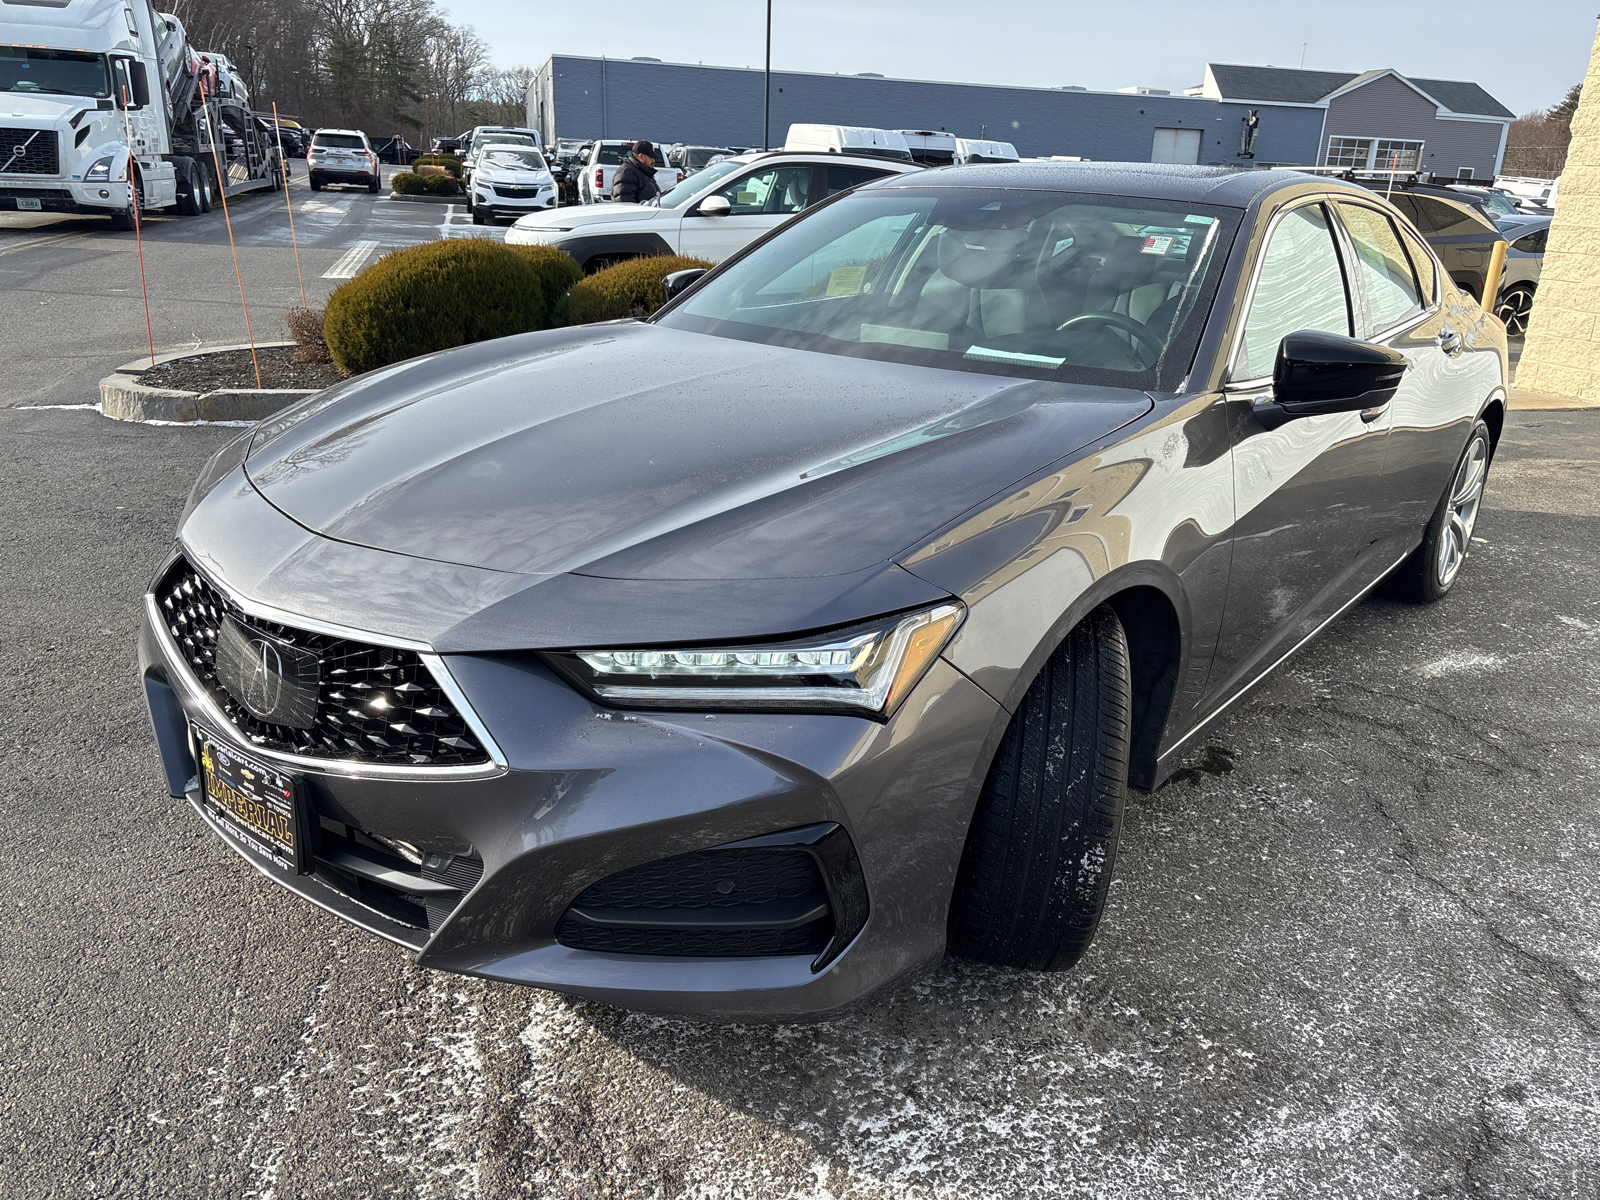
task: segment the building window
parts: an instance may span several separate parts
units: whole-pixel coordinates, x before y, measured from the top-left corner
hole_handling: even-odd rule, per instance
[[[1200,129],[1162,128],[1154,129],[1151,163],[1194,164],[1198,163],[1201,144],[1201,133]]]
[[[1325,165],[1366,170],[1369,164],[1373,147],[1373,139],[1345,137],[1332,137],[1329,141]]]
[[[1423,141],[1378,140],[1372,165],[1374,169],[1385,171],[1414,171],[1418,169]]]

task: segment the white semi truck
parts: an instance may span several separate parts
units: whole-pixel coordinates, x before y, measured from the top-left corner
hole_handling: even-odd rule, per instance
[[[135,197],[142,211],[160,208],[190,216],[209,210],[217,195],[281,185],[277,153],[234,71],[193,50],[178,19],[155,11],[149,0],[0,0],[0,210],[109,214],[114,229],[133,229]]]

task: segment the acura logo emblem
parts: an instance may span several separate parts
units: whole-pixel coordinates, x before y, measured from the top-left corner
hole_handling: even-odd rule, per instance
[[[260,714],[270,714],[276,711],[283,698],[284,676],[284,665],[280,654],[272,645],[262,639],[253,639],[249,646],[255,659],[253,671],[246,684],[246,693],[243,699],[247,707]]]

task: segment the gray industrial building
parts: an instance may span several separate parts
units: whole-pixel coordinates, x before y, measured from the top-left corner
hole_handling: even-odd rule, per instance
[[[771,141],[778,146],[792,122],[949,130],[959,136],[1010,141],[1024,157],[1067,155],[1102,161],[1171,161],[1237,165],[1262,164],[1390,166],[1488,178],[1497,172],[1512,114],[1475,83],[1409,79],[1393,70],[1341,73],[1209,64],[1203,82],[1178,96],[1140,88],[1113,92],[906,80],[880,76],[774,71],[771,80]],[[669,62],[553,54],[536,73],[527,93],[527,121],[547,138],[638,138],[715,145],[762,145],[763,71]],[[1251,112],[1259,118],[1252,156],[1245,154],[1242,135]]]

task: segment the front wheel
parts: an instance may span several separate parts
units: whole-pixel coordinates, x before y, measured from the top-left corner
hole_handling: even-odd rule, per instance
[[[1492,452],[1488,428],[1481,419],[1475,425],[1419,546],[1391,575],[1384,590],[1395,597],[1413,603],[1434,603],[1449,593],[1468,554],[1483,495]]]
[[[1534,286],[1530,284],[1517,284],[1506,290],[1499,299],[1496,306],[1496,315],[1505,326],[1508,336],[1516,337],[1525,335],[1534,299]]]
[[[1131,721],[1131,690],[1128,648],[1123,627],[1113,609],[1103,604],[1074,628],[1034,680],[1010,722],[987,776],[969,832],[952,902],[948,944],[953,952],[984,961],[1029,969],[1066,969],[1087,951],[1104,909],[1114,864],[1127,785]]]

